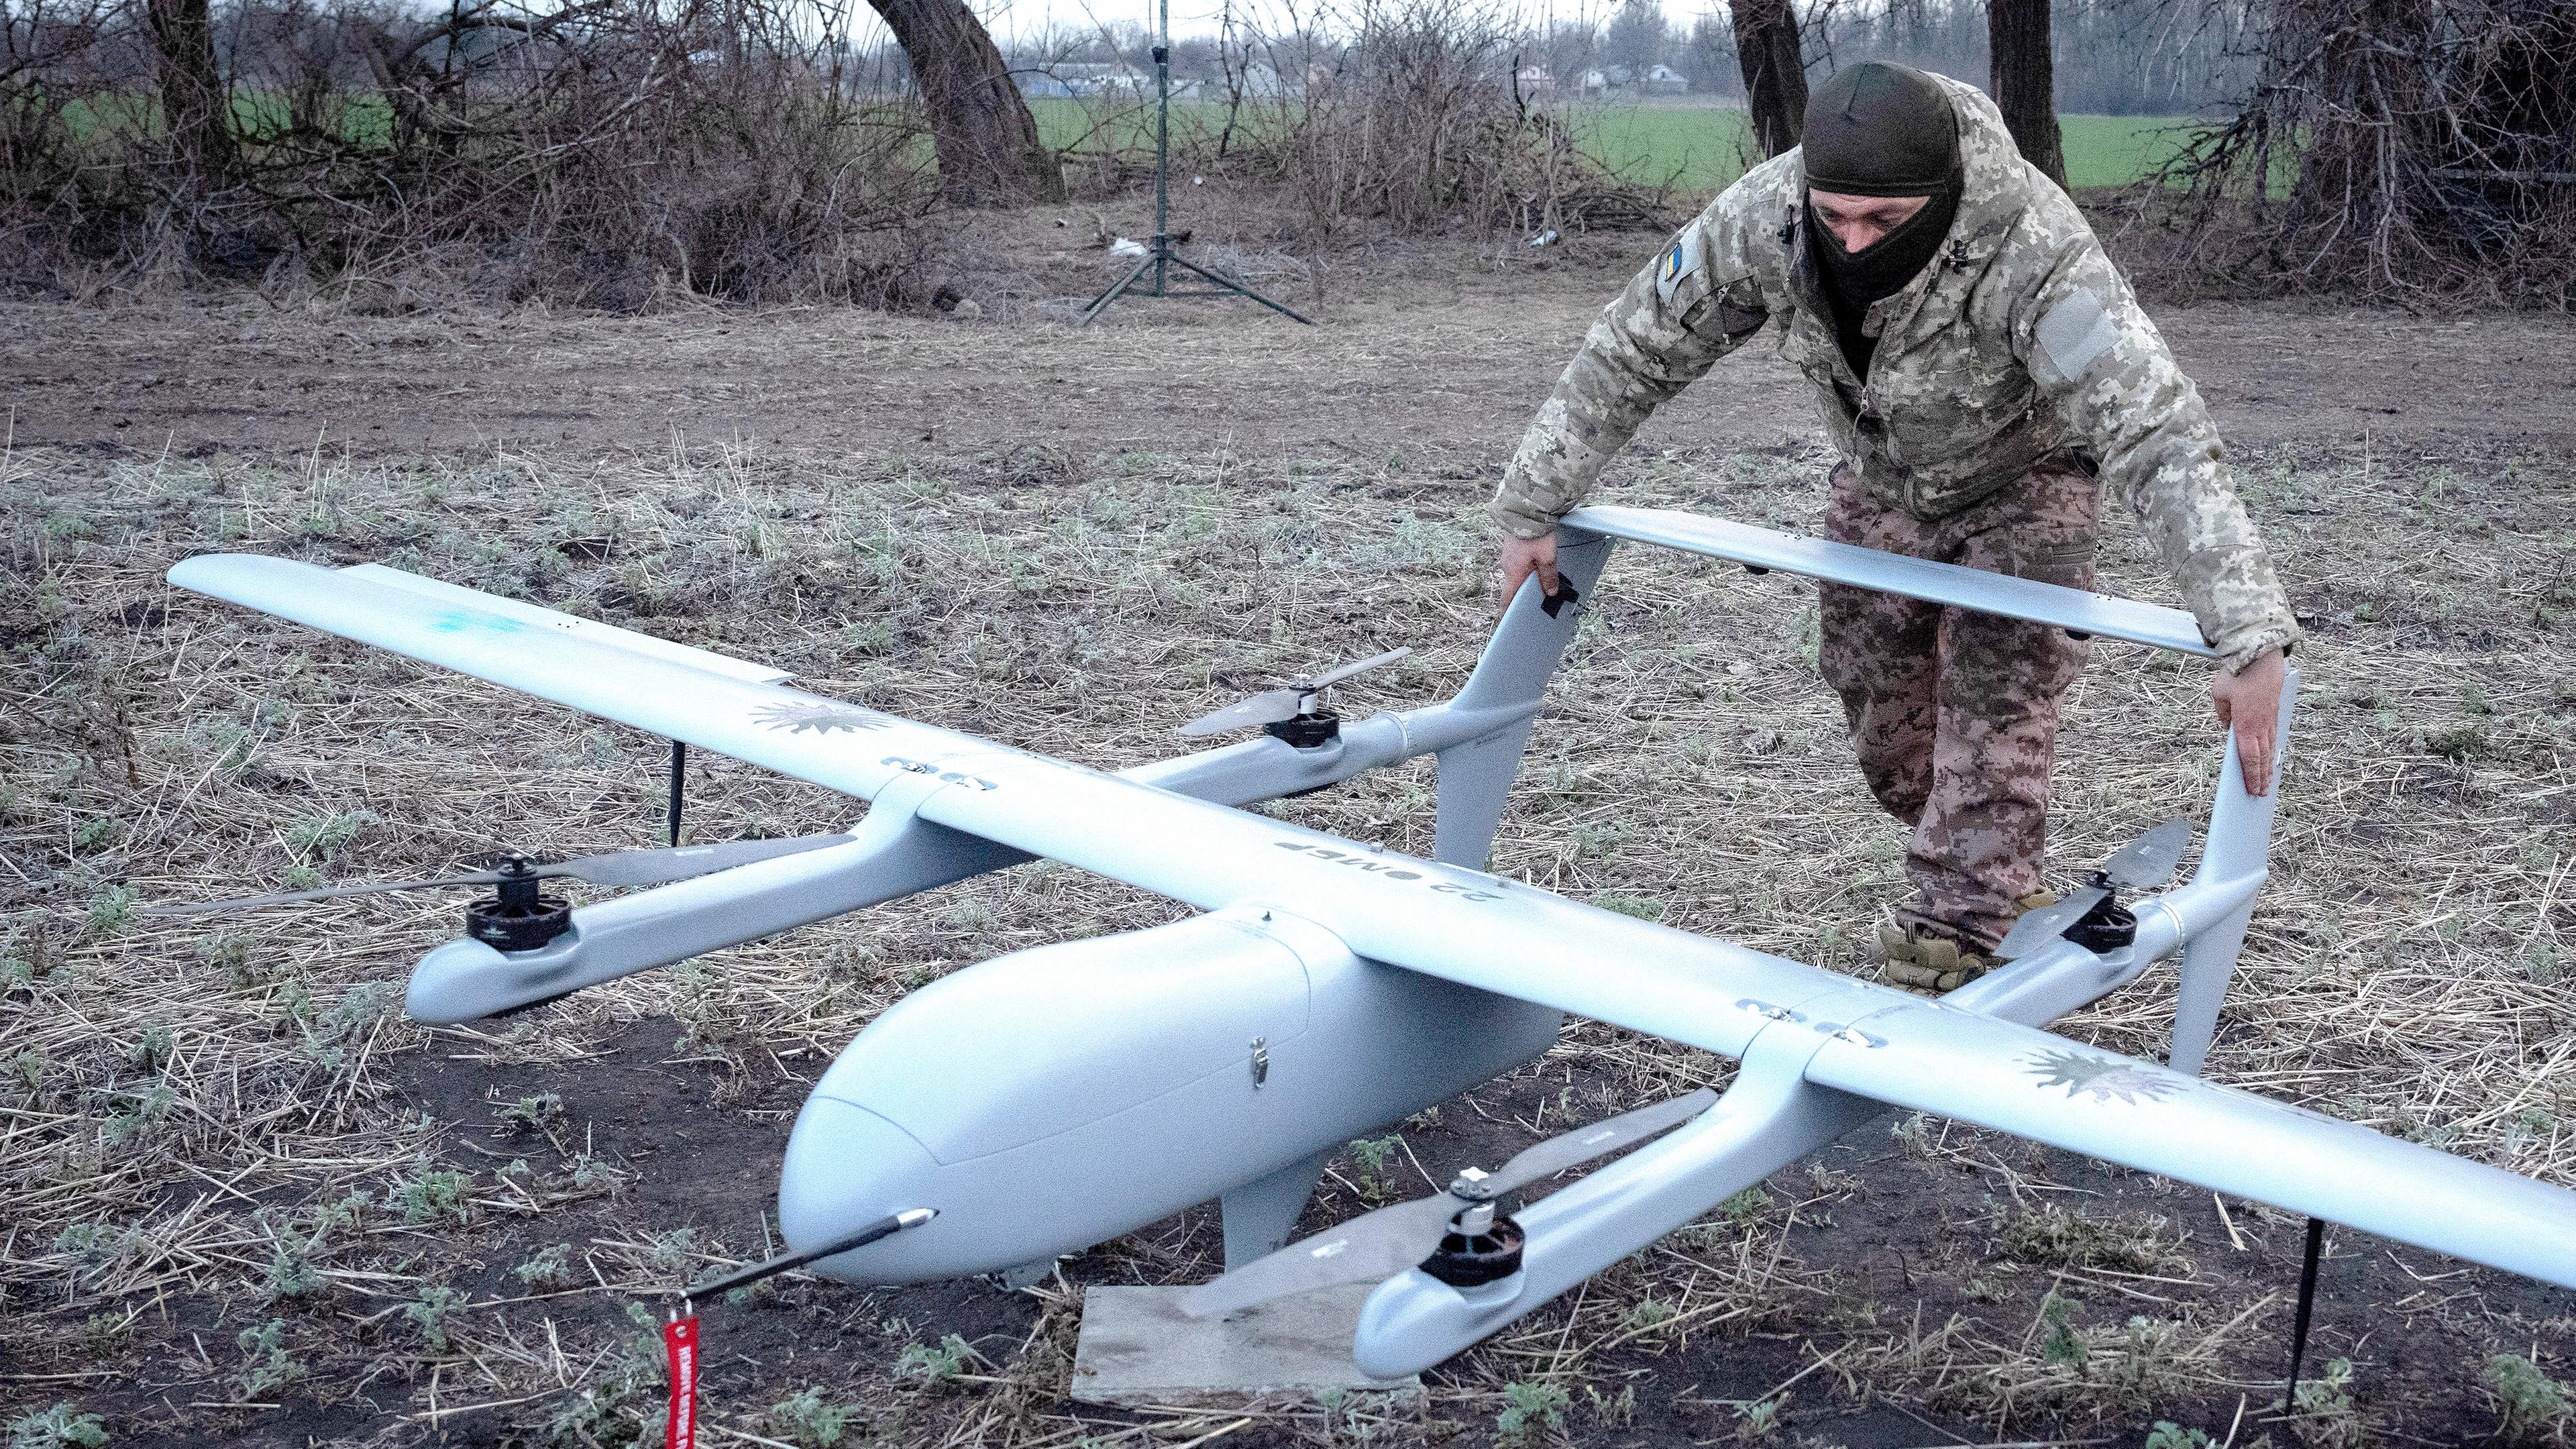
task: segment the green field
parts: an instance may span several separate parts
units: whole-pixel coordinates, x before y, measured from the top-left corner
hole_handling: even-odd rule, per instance
[[[2084,115],[2067,115],[2059,119],[2070,184],[2075,188],[2120,185],[2135,181],[2179,152],[2203,124],[2194,118]]]
[[[1579,106],[1572,115],[1577,135],[1591,153],[1630,179],[1674,186],[1686,192],[1713,192],[1741,174],[1745,156],[1754,153],[1745,113],[1732,107],[1679,103],[1629,103]],[[2064,115],[2060,124],[2071,185],[2078,188],[2122,185],[2137,180],[2179,148],[2188,133],[2189,118],[2085,115]],[[1105,137],[1133,147],[1152,144],[1152,107],[1133,103],[1113,108],[1091,101],[1039,98],[1030,102],[1044,136],[1051,145],[1097,147]],[[1225,119],[1222,105],[1180,101],[1172,107],[1175,139],[1215,132]]]
[[[1672,185],[1685,195],[1713,193],[1741,174],[1746,156],[1757,154],[1744,111],[1731,107],[1670,101],[1588,104],[1573,108],[1570,122],[1588,152],[1631,181]],[[2070,182],[2076,188],[2114,186],[2136,181],[2182,145],[2193,123],[2187,118],[2069,115],[2060,118]],[[1150,103],[1039,97],[1029,101],[1044,141],[1060,151],[1139,150],[1153,145],[1154,110]],[[157,128],[157,107],[138,95],[121,106],[74,100],[62,113],[73,135],[85,139],[104,128]],[[384,145],[392,134],[391,111],[380,95],[357,93],[342,101],[333,123],[342,139],[360,145]],[[253,144],[275,137],[288,127],[285,97],[272,92],[244,92],[235,97],[236,130]],[[1221,103],[1182,101],[1171,109],[1176,144],[1212,143],[1228,118]],[[1237,125],[1255,130],[1280,121],[1277,108],[1255,105],[1242,112]]]
[[[68,99],[61,108],[61,123],[74,140],[89,141],[103,132],[160,132],[162,125],[159,103],[146,92],[126,92]],[[394,132],[391,103],[374,91],[338,92],[327,104],[321,119],[341,141],[366,148],[388,145]],[[236,137],[252,146],[273,142],[290,130],[293,119],[285,92],[244,88],[231,95]]]
[[[1712,191],[1740,175],[1746,154],[1756,154],[1744,112],[1728,107],[1675,105],[1628,105],[1583,108],[1577,112],[1577,128],[1591,152],[1633,179],[1672,183],[1691,191]],[[2175,152],[2188,134],[2188,118],[2085,115],[2064,115],[2059,119],[2070,184],[2077,188],[2123,185],[2138,179]]]
[[[1148,149],[1154,142],[1155,109],[1150,101],[1032,97],[1028,101],[1044,142],[1057,150]],[[1226,123],[1227,107],[1217,102],[1176,101],[1171,108],[1173,143],[1187,146],[1215,138]],[[1254,105],[1243,111],[1243,124],[1257,125],[1276,120],[1277,112],[1265,105]]]

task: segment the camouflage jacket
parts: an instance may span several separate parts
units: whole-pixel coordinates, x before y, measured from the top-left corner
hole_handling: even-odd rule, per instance
[[[1492,508],[1513,537],[1539,538],[1588,494],[1605,464],[1655,408],[1778,318],[1783,354],[1813,381],[1832,440],[1876,499],[1928,520],[1962,509],[2009,485],[2050,454],[2074,452],[2123,495],[2180,585],[2186,604],[2231,671],[2299,635],[2285,595],[2240,502],[2208,411],[2072,201],[2021,158],[1992,101],[1971,86],[1945,81],[1960,117],[1965,186],[1951,235],[1924,274],[1868,310],[1862,328],[1879,340],[1866,380],[1849,370],[1809,256],[1801,154],[1794,149],[1749,172],[1688,225],[1602,314],[1525,434]]]

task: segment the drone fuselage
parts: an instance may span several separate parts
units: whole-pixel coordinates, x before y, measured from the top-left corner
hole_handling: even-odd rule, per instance
[[[1558,1011],[1361,959],[1323,928],[1283,912],[1247,904],[1134,933],[1049,944],[972,966],[914,992],[863,1031],[826,1073],[801,1112],[781,1171],[780,1226],[790,1243],[822,1243],[890,1213],[921,1207],[937,1211],[935,1230],[897,1235],[820,1262],[818,1272],[867,1284],[923,1281],[1039,1264],[1108,1240],[1329,1152],[1527,1061],[1555,1042]],[[1386,1188],[1410,1196],[1424,1187],[1408,1165]]]

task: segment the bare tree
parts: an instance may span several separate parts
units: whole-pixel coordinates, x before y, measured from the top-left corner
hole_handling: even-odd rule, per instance
[[[1597,28],[1589,22],[1559,20],[1550,27],[1545,38],[1546,64],[1559,85],[1578,90],[1583,72],[1591,68],[1598,55],[1600,38]]]
[[[2264,13],[2282,0],[2055,0],[2050,11],[2055,101],[2060,112],[2161,116],[2230,112],[2257,75]],[[1986,86],[1993,84],[1989,42],[1990,0],[1800,0],[1803,49],[1814,72],[1824,73],[1845,57],[1893,61]],[[1714,10],[1691,25],[1689,42],[1694,88],[1737,93],[1741,68],[1729,16]],[[2501,4],[2537,4],[2544,0],[2496,0]]]
[[[1798,23],[1790,0],[1732,0],[1731,17],[1750,111],[1756,134],[1768,155],[1776,156],[1799,143],[1808,96]]]
[[[155,54],[158,89],[164,124],[199,188],[214,189],[227,183],[235,172],[237,153],[229,112],[230,100],[215,59],[209,0],[147,0],[146,19]]]
[[[1703,15],[1693,21],[1687,40],[1687,64],[1690,71],[1691,89],[1695,92],[1726,93],[1730,88],[1725,77],[1739,70],[1735,44],[1730,27],[1715,16]]]
[[[2050,0],[1989,0],[1990,91],[2023,157],[2061,187],[2067,183],[2055,103]]]
[[[869,0],[905,53],[931,129],[944,195],[957,204],[1000,204],[1061,198],[1064,184],[1056,161],[1039,136],[1035,121],[987,30],[963,0]],[[202,5],[205,0],[175,0]]]
[[[1657,0],[1627,0],[1604,29],[1600,51],[1606,62],[1627,68],[1634,78],[1642,79],[1644,72],[1663,61],[1673,39],[1672,30]]]

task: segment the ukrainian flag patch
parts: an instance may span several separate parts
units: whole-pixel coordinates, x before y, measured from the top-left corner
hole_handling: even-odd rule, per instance
[[[1688,228],[1669,245],[1658,266],[1657,287],[1660,300],[1669,303],[1681,282],[1699,267],[1701,258],[1695,227]]]

